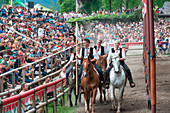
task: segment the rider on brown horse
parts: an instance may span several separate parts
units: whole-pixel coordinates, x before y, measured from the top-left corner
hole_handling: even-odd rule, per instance
[[[102,40],[100,39],[98,40],[97,41],[97,45],[95,46],[94,47],[96,51],[96,53],[100,56],[106,55],[107,53],[105,47],[100,44],[102,44]],[[104,74],[100,75],[100,81],[103,81],[104,84],[105,82],[103,75]]]
[[[95,67],[97,70],[99,74],[99,76],[102,76],[103,74],[103,72],[101,68],[97,65],[95,63],[98,58],[98,54],[97,54],[95,49],[91,47],[89,47],[90,45],[90,40],[88,39],[84,39],[83,42],[83,46],[85,47],[81,48],[80,53],[80,57],[76,56],[77,58],[77,59],[81,60],[82,63],[82,56],[84,58],[88,58],[88,55],[91,59],[91,61],[95,66]],[[83,69],[82,65],[80,65],[80,69],[78,73],[78,77],[79,85],[81,81],[81,77]]]
[[[130,85],[130,87],[133,87],[131,88],[135,87],[135,82],[134,84],[133,80],[130,70],[126,64],[125,64],[124,60],[126,59],[125,52],[122,48],[119,47],[120,43],[119,41],[115,41],[114,45],[115,44],[114,46],[116,47],[110,49],[108,56],[107,60],[108,58],[107,65],[108,65],[106,69],[106,79],[108,79],[109,73],[112,67],[110,64],[110,54],[113,53],[119,53],[120,59],[120,63],[124,68],[127,73],[127,77],[129,81]]]

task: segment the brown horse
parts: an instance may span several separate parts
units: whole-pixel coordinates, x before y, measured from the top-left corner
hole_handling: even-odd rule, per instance
[[[106,59],[108,56],[108,54],[100,56],[99,57],[99,58],[96,62],[97,65],[101,68],[104,73],[105,73],[107,64],[107,60]],[[102,84],[99,85],[100,95],[100,102],[102,102],[102,92],[103,90],[104,98],[104,104],[106,104],[106,94],[105,89],[102,89]],[[105,79],[105,74],[103,76]]]
[[[85,106],[85,111],[88,113],[89,113],[89,106],[90,98],[92,98],[92,107],[91,105],[92,109],[92,113],[94,113],[94,106],[97,93],[97,89],[99,86],[99,79],[97,71],[91,61],[90,57],[86,58],[83,58],[83,70],[81,82],[81,86],[82,86],[84,90]]]

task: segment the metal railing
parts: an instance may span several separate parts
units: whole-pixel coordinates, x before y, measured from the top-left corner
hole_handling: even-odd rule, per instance
[[[74,47],[69,47],[66,49],[60,51],[51,55],[49,55],[49,56],[36,61],[23,66],[16,69],[14,69],[5,73],[1,74],[0,77],[0,93],[4,92],[3,91],[3,77],[10,74],[11,72],[12,74],[12,87],[15,88],[15,72],[21,69],[23,72],[22,77],[23,75],[23,82],[25,82],[25,73],[24,69],[25,70],[27,66],[31,66],[33,69],[34,65],[34,64],[38,63],[41,64],[41,62],[45,60],[46,65],[45,67],[45,71],[47,71],[47,59],[50,58],[51,60],[50,69],[51,67],[51,73],[53,70],[53,59],[54,59],[56,55],[64,53],[64,57],[63,60],[66,61],[66,50],[69,54],[70,52],[70,50],[76,46],[72,46]],[[38,81],[42,80],[41,73],[41,65],[39,65],[39,79]],[[34,80],[34,72],[32,72],[32,80]],[[33,81],[33,83],[37,83],[37,81]],[[45,79],[45,77],[42,78]],[[0,95],[2,96],[1,93]]]

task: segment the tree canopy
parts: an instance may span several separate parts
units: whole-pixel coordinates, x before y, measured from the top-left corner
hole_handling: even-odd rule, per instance
[[[111,3],[111,9],[112,11],[116,11],[118,9],[119,11],[121,7],[132,9],[135,7],[142,6],[142,0],[78,0],[79,3],[80,1],[83,5],[83,7],[79,8],[79,12],[84,12],[91,13],[92,11],[96,11],[100,9],[105,10],[103,9],[108,10],[110,9],[110,1]],[[76,9],[76,0],[59,0],[59,4],[61,8],[60,11],[62,12],[75,11]],[[170,0],[153,0],[153,4],[154,6],[159,5],[157,6],[162,7],[164,3],[165,2]]]

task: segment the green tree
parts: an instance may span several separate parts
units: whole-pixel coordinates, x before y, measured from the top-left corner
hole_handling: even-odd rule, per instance
[[[102,0],[85,0],[83,3],[84,6],[82,7],[88,12],[86,13],[91,13],[92,11],[96,11],[100,9],[101,9],[102,5],[103,5]]]
[[[0,0],[0,6],[4,4],[10,4],[10,0]]]
[[[170,0],[153,0],[153,6],[159,5],[158,6],[158,7],[162,7],[163,6],[165,2],[170,1]]]
[[[76,7],[76,0],[59,0],[59,4],[61,9],[60,8],[60,12],[64,12],[75,11]]]

